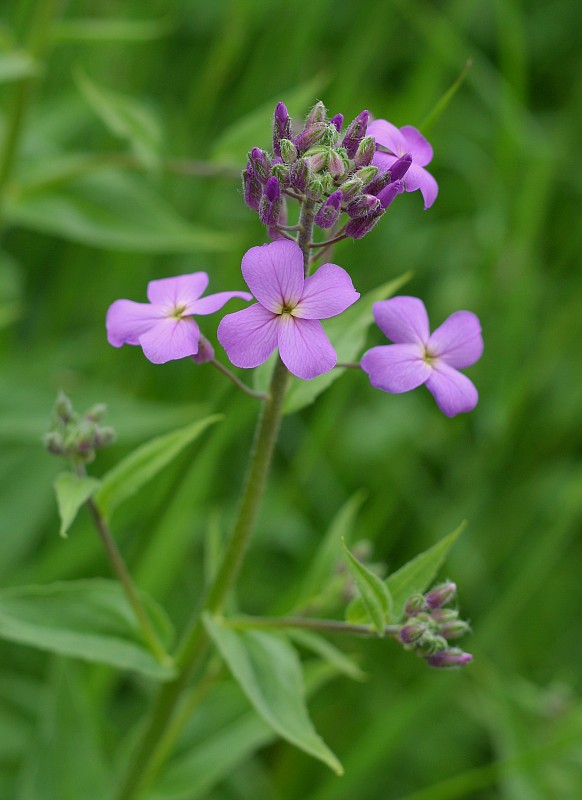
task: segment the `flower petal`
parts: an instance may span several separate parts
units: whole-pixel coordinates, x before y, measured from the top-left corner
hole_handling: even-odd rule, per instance
[[[161,364],[197,354],[200,333],[197,323],[191,318],[177,318],[167,317],[160,320],[149,330],[139,337],[139,342],[148,360],[155,364]]]
[[[478,401],[478,393],[473,383],[463,374],[442,362],[433,365],[432,373],[425,384],[434,397],[440,410],[448,417],[452,417],[460,413],[471,411],[476,405]]]
[[[280,354],[282,360],[291,373],[304,380],[309,380],[329,371],[335,366],[337,359],[336,353],[318,320],[297,318],[290,315],[283,315],[280,319],[278,342]]]
[[[366,131],[366,135],[373,136],[377,144],[389,150],[397,156],[402,156],[407,150],[407,145],[405,137],[397,127],[385,120],[381,119],[377,119],[369,124]]]
[[[163,317],[163,313],[155,307],[149,304],[136,302],[124,299],[120,299],[114,302],[107,311],[106,320],[107,337],[110,344],[116,347],[120,347],[124,344],[130,344],[135,345],[139,344],[139,337],[153,326]]]
[[[188,308],[188,314],[201,315],[206,315],[211,314],[220,309],[232,298],[241,298],[247,301],[253,300],[251,293],[246,292],[236,291],[230,292],[219,292],[194,301]]]
[[[372,386],[387,392],[398,394],[412,390],[426,382],[431,375],[432,369],[424,360],[422,347],[417,344],[396,344],[375,347],[365,353],[361,360],[361,368],[369,374]]]
[[[220,322],[217,333],[219,342],[225,350],[231,363],[241,368],[253,368],[265,362],[277,346],[278,341],[277,336],[279,316],[272,313],[259,304],[255,304],[242,310],[225,316]]]
[[[407,296],[398,296],[385,301],[376,302],[373,307],[373,313],[376,323],[389,339],[398,344],[412,343],[419,344],[426,344],[430,336],[428,316],[423,302],[418,298]]]
[[[414,127],[409,125],[401,127],[400,131],[406,142],[407,149],[411,154],[413,158],[413,162],[419,166],[424,167],[433,159],[433,148],[423,135]]]
[[[156,280],[149,282],[147,289],[147,297],[150,302],[168,309],[175,308],[179,306],[187,306],[200,297],[208,285],[208,275],[203,271],[194,273]]]
[[[304,283],[304,267],[302,251],[296,243],[288,240],[278,240],[261,246],[254,247],[247,251],[242,260],[242,271],[245,281],[260,304],[270,311],[279,314],[284,306],[294,307],[301,297]]]
[[[427,170],[413,162],[403,179],[406,191],[411,192],[420,189],[422,195],[424,200],[424,209],[426,210],[432,206],[438,194],[438,185],[436,180]]]
[[[339,314],[356,302],[360,295],[354,288],[349,274],[342,268],[336,265],[328,263],[321,266],[315,274],[305,279],[303,293],[299,302],[293,312],[293,316],[305,319],[325,319]]]
[[[468,367],[478,361],[483,351],[483,340],[481,334],[481,326],[478,318],[474,313],[467,311],[458,311],[449,316],[445,322],[432,333],[427,346],[430,352],[450,366],[458,369]]]

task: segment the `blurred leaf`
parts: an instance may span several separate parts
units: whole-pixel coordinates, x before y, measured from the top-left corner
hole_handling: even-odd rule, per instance
[[[118,505],[134,494],[144,485],[154,477],[169,463],[175,458],[207,428],[222,419],[222,415],[214,415],[172,432],[155,438],[135,450],[102,477],[101,486],[95,497],[95,501],[104,516],[109,517]]]
[[[314,102],[313,98],[318,95],[328,82],[328,77],[324,73],[320,73],[309,81],[267,102],[227,127],[217,139],[212,152],[213,159],[218,162],[235,166],[242,168],[247,158],[248,151],[254,146],[270,146],[272,134],[273,117],[275,106],[279,101],[283,100],[287,106],[291,115],[304,115]]]
[[[50,234],[97,247],[140,252],[159,253],[225,250],[232,246],[233,239],[229,234],[210,230],[190,223],[181,217],[139,176],[104,168],[100,172],[82,177],[57,187],[35,190],[21,185],[18,191],[6,198],[5,217],[10,224]]]
[[[324,637],[310,631],[290,628],[286,631],[286,635],[295,642],[306,649],[309,650],[331,665],[340,673],[356,681],[362,682],[367,680],[367,676],[354,661],[341,650],[331,643]]]
[[[468,73],[472,66],[472,60],[468,59],[464,67],[459,75],[450,87],[445,92],[419,126],[419,128],[425,136],[431,128],[445,110],[454,97],[466,78]]]
[[[58,42],[146,42],[160,38],[168,34],[173,27],[169,18],[149,20],[86,18],[84,19],[66,19],[55,22],[51,31],[53,38]]]
[[[340,763],[316,732],[309,718],[305,702],[301,664],[295,652],[286,639],[279,635],[256,630],[236,631],[206,613],[203,620],[209,633],[232,673],[258,714],[283,738],[326,764],[339,775],[343,770]]]
[[[39,717],[37,734],[32,740],[29,756],[23,767],[21,785],[17,800],[79,800],[84,797],[93,800],[110,800],[112,787],[111,780],[97,737],[93,715],[94,711],[88,703],[88,693],[73,665],[58,660],[52,671],[51,690],[47,695]]]
[[[325,321],[325,330],[337,353],[338,362],[349,362],[358,361],[365,343],[368,330],[373,323],[372,307],[375,302],[387,299],[400,289],[412,277],[410,272],[384,284],[376,289],[369,292],[339,316]],[[346,371],[341,368],[334,369],[312,380],[306,381],[292,377],[285,401],[285,413],[293,413],[310,404]]]
[[[20,80],[38,75],[40,71],[38,63],[29,54],[24,51],[10,51],[12,52],[0,53],[0,84]]]
[[[142,641],[141,632],[133,611],[119,585],[114,581],[93,579],[37,586],[16,587],[0,591],[0,638],[51,652],[134,671],[157,680],[169,680],[173,674],[172,670],[159,664]],[[167,642],[170,635],[170,625],[163,611],[147,596],[143,595],[143,600],[161,638]]]
[[[81,507],[96,491],[100,485],[100,480],[87,476],[79,476],[69,471],[60,473],[55,477],[54,486],[61,523],[60,528],[60,535],[66,538],[68,530]]]
[[[0,250],[0,329],[11,324],[21,316],[22,310],[22,271],[18,263],[6,252]]]
[[[391,611],[392,605],[392,598],[389,590],[383,580],[355,558],[343,542],[344,553],[351,573],[359,592],[368,616],[372,622],[379,636],[383,636],[387,618]]]
[[[132,97],[111,90],[99,85],[89,78],[82,70],[78,69],[74,74],[75,80],[84,97],[108,129],[115,135],[128,142],[136,155],[147,167],[154,168],[159,164],[160,148],[162,137],[162,131],[159,121],[150,108]]]

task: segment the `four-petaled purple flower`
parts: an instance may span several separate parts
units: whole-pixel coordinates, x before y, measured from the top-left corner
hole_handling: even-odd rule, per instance
[[[359,297],[347,272],[335,264],[323,264],[313,276],[304,278],[303,253],[297,244],[288,240],[278,240],[269,244],[251,248],[242,259],[242,272],[245,280],[258,302],[250,307],[224,317],[218,327],[218,338],[232,363],[241,368],[253,368],[265,362],[277,346],[282,360],[291,373],[302,379],[309,380],[332,369],[336,365],[337,356],[319,320],[338,315],[356,301]]]
[[[145,355],[152,363],[160,364],[198,354],[200,330],[192,315],[209,315],[220,309],[232,298],[253,299],[249,292],[222,292],[200,298],[208,284],[208,275],[202,272],[151,281],[147,288],[148,303],[140,303],[124,299],[117,300],[109,307],[106,320],[108,342],[117,348],[125,344],[140,345]]]
[[[371,383],[375,387],[391,393],[406,392],[425,384],[434,397],[440,409],[449,417],[472,410],[478,402],[478,393],[472,382],[457,370],[473,365],[480,357],[484,348],[479,320],[473,312],[459,311],[453,314],[431,334],[426,309],[421,300],[414,297],[400,296],[374,304],[373,311],[376,323],[394,344],[375,347],[365,353],[361,361],[362,368],[369,374]]]
[[[376,119],[368,125],[367,134],[373,136],[377,145],[389,151],[388,153],[378,149],[372,162],[376,166],[383,170],[389,169],[396,160],[408,153],[412,156],[412,163],[403,180],[406,191],[411,192],[420,189],[423,197],[425,210],[432,206],[438,194],[438,184],[432,175],[424,168],[433,158],[433,148],[417,129],[409,125],[398,128],[386,120]]]

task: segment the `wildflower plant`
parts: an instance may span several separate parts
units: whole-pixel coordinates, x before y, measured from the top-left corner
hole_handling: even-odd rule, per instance
[[[152,365],[185,358],[184,371],[213,367],[259,404],[258,421],[231,533],[176,648],[170,649],[162,611],[136,587],[109,527],[117,506],[147,483],[187,445],[220,419],[214,415],[144,444],[98,480],[85,470],[97,451],[114,441],[113,430],[102,425],[105,409],[99,406],[79,416],[63,394],[56,403],[52,428],[44,441],[50,453],[68,459],[71,468],[57,477],[56,488],[64,535],[81,507],[87,504],[119,585],[114,590],[106,581],[92,587],[90,597],[85,584],[60,590],[91,606],[102,630],[110,623],[114,597],[127,605],[121,636],[131,641],[122,653],[104,636],[101,661],[130,668],[161,684],[132,741],[118,778],[117,800],[149,797],[197,706],[217,682],[224,664],[257,713],[272,731],[342,774],[341,762],[313,729],[303,698],[302,666],[291,635],[307,631],[322,653],[338,653],[328,641],[322,646],[319,636],[385,637],[419,657],[431,668],[454,668],[470,663],[472,657],[453,643],[469,630],[455,606],[457,586],[449,581],[431,587],[460,528],[391,574],[373,562],[369,548],[339,537],[328,543],[288,613],[277,618],[231,613],[231,599],[261,507],[282,416],[312,401],[348,368],[359,369],[373,387],[388,393],[403,393],[426,384],[442,412],[450,417],[473,410],[478,398],[474,385],[461,371],[479,360],[483,347],[478,317],[468,311],[456,311],[431,334],[423,301],[411,296],[390,297],[394,281],[361,298],[357,268],[337,265],[332,249],[339,241],[366,237],[405,193],[419,190],[428,209],[437,198],[437,182],[425,168],[432,159],[432,146],[413,126],[397,127],[364,111],[346,126],[342,114],[329,115],[323,103],[317,102],[301,125],[295,125],[282,101],[274,108],[271,149],[251,148],[242,175],[242,195],[247,206],[260,218],[269,241],[250,248],[241,258],[241,276],[236,287],[220,287],[212,275],[214,293],[204,296],[210,277],[202,271],[149,282],[146,302],[117,299],[106,313],[107,339],[112,346],[139,345]],[[83,658],[84,630],[62,637],[61,652]],[[377,344],[366,350],[364,335],[374,322],[393,344]],[[238,370],[255,370],[254,380],[226,365],[226,359]],[[216,336],[221,349],[217,355],[211,342]],[[230,311],[216,320],[228,302]]]

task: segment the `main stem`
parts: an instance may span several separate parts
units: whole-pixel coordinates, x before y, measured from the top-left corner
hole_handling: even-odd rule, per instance
[[[258,421],[237,516],[219,570],[207,592],[200,609],[194,615],[176,654],[177,677],[161,688],[132,764],[118,796],[119,800],[134,800],[141,789],[151,783],[162,762],[158,753],[160,741],[167,750],[166,732],[172,723],[183,694],[205,655],[209,644],[209,638],[202,620],[202,612],[219,613],[239,573],[256,520],[265,489],[274,448],[281,420],[284,399],[289,377],[288,371],[279,359],[275,366],[268,394]],[[305,274],[309,268],[310,246],[313,231],[314,209],[313,202],[305,199],[301,210],[298,243],[303,253]]]

